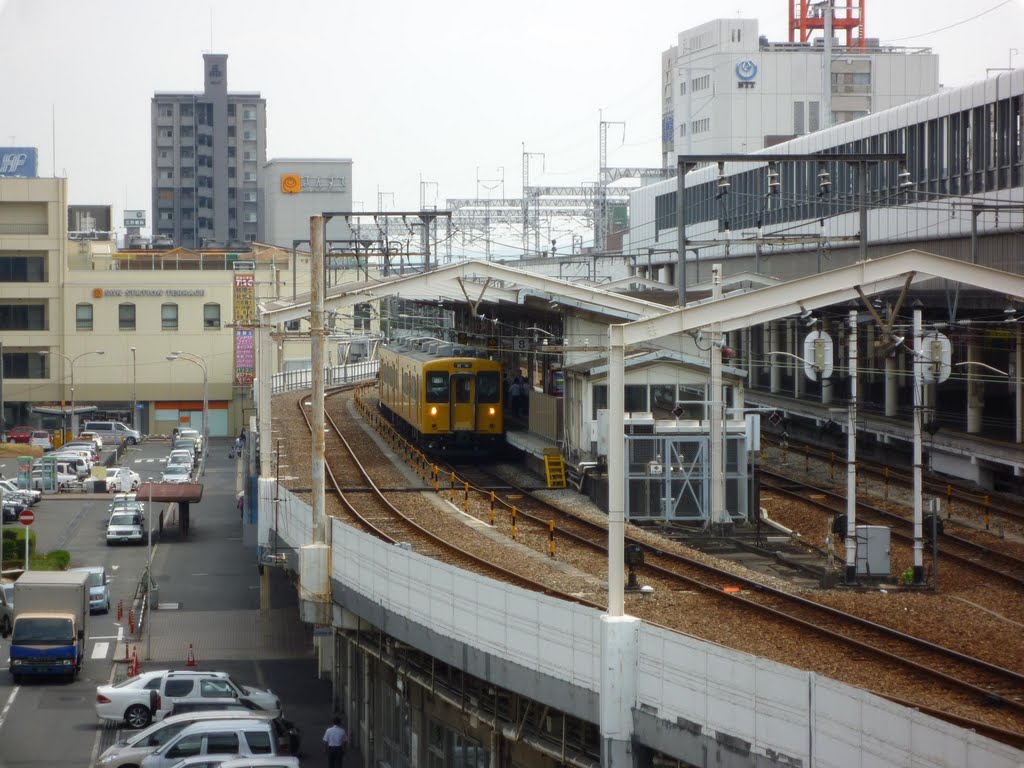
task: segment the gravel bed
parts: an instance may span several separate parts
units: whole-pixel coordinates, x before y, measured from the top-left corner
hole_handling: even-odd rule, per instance
[[[630,535],[661,549],[676,551],[756,581],[799,594],[1024,673],[1024,613],[1019,594],[992,595],[998,590],[940,564],[941,593],[887,589],[818,591],[796,588],[790,583],[696,551],[644,529],[628,526]],[[801,632],[786,624],[752,615],[750,611],[707,594],[669,588],[646,578],[656,588],[652,596],[626,595],[626,609],[631,615],[702,639],[831,677],[858,686],[939,709],[952,709],[941,687],[882,663],[867,660],[843,646]],[[489,521],[489,505],[484,497],[472,499],[468,514],[461,511],[461,492],[454,505],[432,493],[392,495],[391,501],[431,530],[443,531],[446,538],[514,572],[528,574],[558,590],[606,605],[607,558],[558,543],[554,560],[547,557],[547,532],[529,524],[519,524],[515,543],[511,539],[511,519],[507,513],[498,516],[495,527],[479,524]],[[377,485],[398,488],[424,484],[412,469],[396,465],[380,439],[368,433],[348,394],[327,399],[328,413],[336,420]],[[274,438],[281,438],[289,488],[308,489],[311,481],[309,434],[296,409],[297,392],[274,398]],[[795,530],[812,546],[826,548],[827,521],[821,513],[765,496],[768,516]],[[587,499],[571,490],[539,491],[538,496],[567,511],[604,523],[607,516]],[[1019,723],[1011,715],[978,705],[955,706],[955,714],[1009,729],[1019,729]],[[535,485],[538,479],[515,465],[503,464],[496,470],[512,484]],[[328,514],[346,518],[338,501],[328,495]],[[893,558],[894,574],[909,565],[898,552]],[[843,567],[842,541],[834,542],[837,567]],[[351,486],[359,484],[353,477],[340,481]]]

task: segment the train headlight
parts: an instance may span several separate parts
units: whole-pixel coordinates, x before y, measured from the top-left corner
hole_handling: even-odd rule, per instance
[[[488,411],[488,415],[492,417],[496,415],[496,408],[492,406],[493,407],[489,407]]]
[[[430,410],[430,415],[436,417],[438,414],[438,409],[436,406],[432,406]]]

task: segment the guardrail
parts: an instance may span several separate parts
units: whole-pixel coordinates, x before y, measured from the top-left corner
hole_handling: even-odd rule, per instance
[[[379,360],[369,360],[351,364],[328,367],[323,369],[324,378],[326,386],[333,386],[371,380],[377,376],[379,365]],[[310,389],[312,385],[312,368],[274,374],[271,383],[271,394],[278,394],[289,391],[301,389]]]

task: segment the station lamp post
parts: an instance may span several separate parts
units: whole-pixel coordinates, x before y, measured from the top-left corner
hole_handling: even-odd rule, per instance
[[[180,351],[176,351],[166,356],[166,359],[172,361],[180,359],[189,361],[197,365],[201,368],[203,376],[203,412],[202,423],[203,445],[203,456],[208,452],[208,369],[205,360],[201,357],[192,353]]]
[[[137,418],[137,391],[136,358],[136,346],[131,346],[130,350],[132,358],[132,373],[133,377],[132,390],[132,415],[131,424],[132,428],[138,431]]]
[[[49,355],[59,356],[69,363],[71,388],[71,424],[72,438],[77,434],[77,421],[75,409],[76,402],[74,376],[74,366],[76,361],[85,356],[93,354],[100,355],[104,354],[104,350],[97,350],[87,351],[79,354],[74,357],[70,357],[62,353],[48,350],[44,350],[39,353],[44,356]]]

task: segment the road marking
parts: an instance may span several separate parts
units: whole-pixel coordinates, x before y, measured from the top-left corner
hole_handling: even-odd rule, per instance
[[[204,577],[210,575],[207,573],[195,573],[191,574],[194,577]]]
[[[95,642],[91,655],[91,659],[105,659],[110,645],[108,642]]]
[[[93,636],[89,638],[94,641],[105,640],[113,640],[120,639],[120,634],[115,636]]]
[[[102,737],[104,733],[104,729],[102,727],[96,729],[96,733],[90,759],[90,765],[96,765],[99,755],[99,749]],[[112,684],[114,681],[116,670],[115,665],[111,665],[111,670],[109,675],[107,685]]]
[[[5,720],[17,694],[20,689],[20,686],[15,686],[11,692],[0,714],[0,727],[1,729]]]

